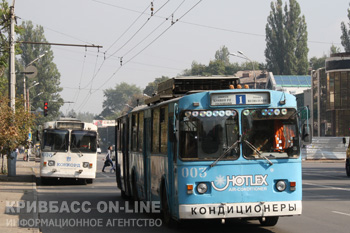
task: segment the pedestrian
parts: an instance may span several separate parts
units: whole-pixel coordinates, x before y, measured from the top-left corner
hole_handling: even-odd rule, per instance
[[[110,166],[112,166],[111,171],[113,168],[113,163],[111,158],[112,150],[112,146],[109,146],[107,150],[107,153],[105,159],[104,165],[102,169],[102,172],[106,172],[104,171],[105,167]]]

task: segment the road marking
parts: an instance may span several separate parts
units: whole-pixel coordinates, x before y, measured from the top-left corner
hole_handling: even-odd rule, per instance
[[[346,191],[350,192],[350,189],[348,188],[342,188],[330,186],[322,185],[307,183],[302,183],[305,185],[316,186],[320,187],[333,189],[335,190],[339,190]]]
[[[343,215],[350,216],[350,214],[346,213],[344,213],[336,211],[332,211],[333,213]]]
[[[108,178],[111,176],[106,175],[108,174],[102,173],[100,174]]]

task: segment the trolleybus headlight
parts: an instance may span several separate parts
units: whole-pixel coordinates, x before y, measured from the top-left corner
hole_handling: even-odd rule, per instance
[[[199,183],[197,186],[197,191],[199,194],[203,194],[207,192],[208,188],[207,184],[203,183]]]
[[[285,190],[287,185],[286,186],[286,182],[282,180],[281,180],[277,182],[276,185],[276,189],[281,192]]]
[[[190,112],[192,111],[186,111],[185,114],[186,117],[190,117],[192,113]]]
[[[244,110],[243,113],[243,115],[248,116],[250,112],[249,110]]]
[[[89,162],[83,162],[83,168],[88,168],[89,166]]]
[[[274,112],[275,115],[279,115],[280,113],[280,109],[275,109]]]

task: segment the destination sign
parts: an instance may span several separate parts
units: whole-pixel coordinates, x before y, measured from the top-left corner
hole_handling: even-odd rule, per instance
[[[254,105],[269,104],[270,102],[270,96],[268,92],[260,92],[258,93],[212,93],[211,96],[211,106],[218,106],[237,105]]]

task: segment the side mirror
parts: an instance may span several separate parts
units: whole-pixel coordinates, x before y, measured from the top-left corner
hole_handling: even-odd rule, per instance
[[[311,125],[309,124],[304,124],[302,130],[302,140],[304,143],[305,144],[311,144],[312,140],[312,138]]]

